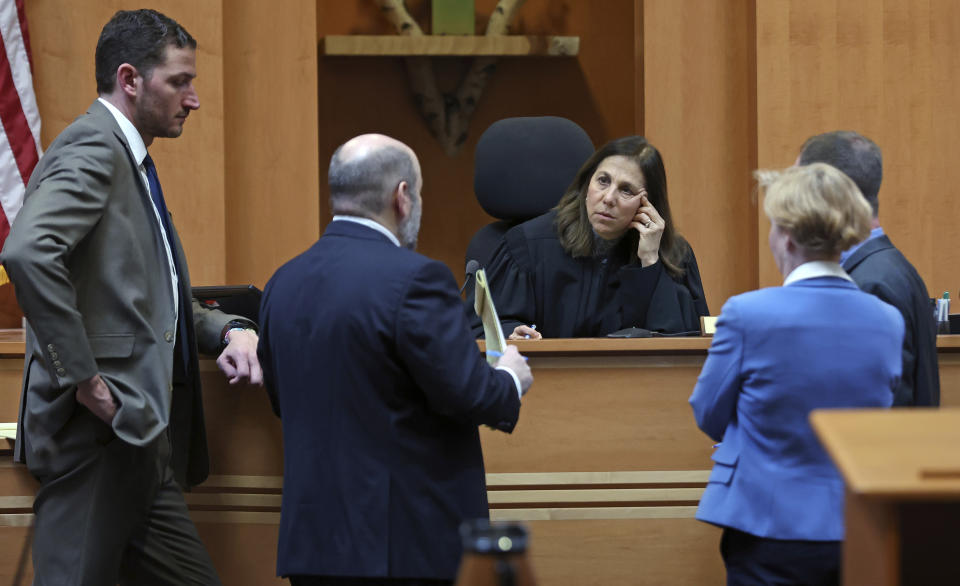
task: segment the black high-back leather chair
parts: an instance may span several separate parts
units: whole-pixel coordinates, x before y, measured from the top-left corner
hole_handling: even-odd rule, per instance
[[[502,236],[509,228],[546,212],[556,204],[582,165],[594,152],[594,145],[584,130],[574,122],[559,116],[505,118],[494,123],[481,135],[476,148],[474,174],[474,191],[482,209],[499,220],[480,229],[472,238],[466,251],[465,264],[471,260],[479,261],[480,267],[486,267]]]

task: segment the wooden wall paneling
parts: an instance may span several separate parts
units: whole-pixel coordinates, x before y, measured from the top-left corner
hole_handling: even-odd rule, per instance
[[[891,238],[924,276],[931,294],[943,293],[931,287],[930,279],[937,260],[935,246],[937,240],[936,227],[941,226],[951,229],[952,219],[957,217],[947,191],[932,193],[933,189],[944,189],[943,180],[952,175],[948,167],[936,163],[938,146],[934,141],[934,123],[945,123],[944,116],[949,116],[947,109],[934,113],[934,92],[939,85],[947,90],[951,83],[943,79],[948,77],[933,53],[931,34],[932,19],[938,18],[931,3],[888,2],[878,7],[883,26],[883,46],[878,58],[884,63],[881,83],[883,134],[878,143],[884,150],[884,181],[880,193],[880,219]],[[945,129],[955,136],[960,126],[944,124]],[[935,216],[942,214],[950,217],[945,225]]]
[[[222,583],[239,586],[248,585],[288,585],[289,581],[276,576],[276,545],[278,541],[279,524],[234,523],[205,521],[201,516],[194,514],[196,526],[201,539],[207,548]]]
[[[507,434],[482,427],[480,432],[484,447],[485,466],[487,473],[582,472],[653,470],[701,470],[709,468],[713,443],[698,430],[687,402],[704,359],[704,355],[677,357],[568,357],[544,358],[533,355],[530,360],[538,385],[525,399],[521,419],[513,433]],[[581,406],[586,400],[591,408],[585,412]]]
[[[222,46],[222,11],[220,2],[197,3],[184,0],[159,0],[151,6],[181,23],[198,42],[196,86],[202,106],[187,119],[182,137],[172,140],[159,138],[149,149],[156,162],[166,200],[188,256],[192,280],[198,284],[222,282],[224,248],[223,185]],[[94,74],[94,55],[96,43],[103,26],[117,10],[142,8],[141,4],[127,1],[97,2],[86,0],[71,3],[49,0],[25,2],[33,56],[34,84],[42,121],[42,142],[45,147],[71,122],[86,110],[97,96]]]
[[[950,72],[957,68],[960,39],[960,6],[948,1],[914,3],[903,0],[867,0],[839,5],[827,0],[805,2],[784,0],[757,3],[758,107],[757,139],[760,167],[785,168],[794,161],[804,140],[812,134],[838,129],[855,129],[876,141],[884,152],[884,180],[880,194],[880,219],[885,231],[917,268],[932,294],[956,289],[955,275],[960,267],[960,253],[950,240],[959,206],[951,191],[960,179],[960,168],[952,162],[953,139],[960,130],[960,117],[954,103],[960,83]],[[765,247],[767,220],[758,210],[760,285],[778,284],[781,280]]]
[[[539,584],[568,584],[582,586],[604,586],[610,584],[626,584],[655,586],[667,584],[723,584],[725,572],[719,553],[720,529],[691,519],[644,519],[628,520],[533,521],[528,523],[531,536],[530,559]]]
[[[518,519],[528,524],[532,534],[531,560],[542,584],[722,584],[722,562],[718,553],[719,529],[693,519],[693,510],[709,474],[711,441],[696,428],[686,400],[706,355],[707,340],[651,339],[643,340],[557,340],[519,342],[529,356],[539,386],[525,398],[521,421],[511,436],[481,428],[492,517],[496,519]],[[201,362],[212,477],[184,497],[225,584],[273,584],[282,476],[282,451],[278,420],[270,412],[263,389],[231,387],[218,375],[212,359]],[[30,583],[11,581],[21,567],[29,574],[29,501],[38,486],[23,466],[10,464],[12,444],[4,441],[0,452],[0,583]],[[960,356],[953,336],[940,337],[937,344],[945,407],[960,403]],[[9,421],[18,404],[17,386],[0,380],[0,422]],[[17,372],[23,365],[21,340],[19,350],[8,347],[0,363],[3,378],[18,379]]]
[[[236,387],[226,384],[222,374],[211,360],[205,360],[201,364],[205,421],[210,461],[210,475],[227,476],[232,475],[278,477],[283,475],[282,438],[280,419],[273,414],[265,388],[249,385]]]
[[[636,131],[634,18],[635,0],[612,0],[599,3],[528,0],[518,13],[513,33],[536,35],[575,35],[581,37],[580,54],[575,58],[501,58],[469,125],[467,140],[457,157],[446,156],[423,122],[413,102],[402,58],[322,57],[319,63],[319,111],[321,175],[321,225],[325,226],[330,217],[327,207],[326,168],[336,146],[362,132],[382,132],[405,142],[418,154],[424,174],[424,212],[418,251],[447,263],[459,281],[462,276],[467,242],[480,227],[494,220],[482,211],[473,194],[473,159],[477,139],[490,124],[504,117],[551,115],[567,117],[582,125],[596,145]],[[317,0],[317,29],[319,34],[394,34],[371,0],[346,4],[337,0]],[[432,60],[440,87],[449,90],[456,86],[470,61],[457,58],[441,58]],[[412,15],[425,27],[429,22],[429,3],[421,0],[406,2]],[[477,0],[477,30],[482,32],[496,0]]]
[[[285,2],[281,11],[276,4],[249,0],[230,2],[224,13],[224,109],[226,122],[224,131],[227,239],[225,259],[227,281],[234,283],[252,283],[261,287],[281,264],[310,246],[318,236],[319,193],[317,95],[316,1],[300,0]],[[349,86],[339,86],[334,91],[349,96]]]
[[[757,139],[760,168],[783,168],[793,164],[804,141],[811,135],[840,128],[857,130],[879,142],[882,66],[876,56],[881,51],[882,29],[877,2],[866,0],[837,6],[834,2],[757,2],[757,40],[758,70]],[[758,255],[760,286],[776,285],[783,282],[766,245],[769,223],[760,205],[758,209]]]
[[[32,526],[0,527],[0,569],[0,582],[14,586],[27,586],[33,583],[33,572],[31,558]]]
[[[227,11],[221,2],[192,3],[180,0],[167,0],[154,6],[182,23],[199,42],[197,87],[202,105],[188,120],[183,136],[175,141],[159,140],[150,149],[157,162],[166,197],[186,249],[195,285],[251,282],[261,287],[279,264],[306,248],[318,235],[317,107],[315,3],[304,0],[281,11],[258,2],[231,2]],[[63,3],[41,0],[27,3],[39,106],[44,121],[43,140],[48,143],[95,98],[93,54],[99,31],[115,10],[140,7],[126,2],[79,2],[64,10]],[[89,92],[64,92],[62,88],[89,88]]]
[[[916,3],[887,1],[882,6],[883,37],[882,56],[884,67],[882,85],[883,97],[881,119],[886,133],[879,144],[884,150],[884,182],[880,194],[880,220],[893,241],[916,266],[933,296],[949,289],[956,298],[960,269],[960,253],[953,240],[960,211],[954,188],[960,181],[960,167],[955,162],[956,138],[960,131],[960,113],[957,108],[960,80],[956,73],[960,64],[960,5],[954,2],[933,1]]]
[[[757,106],[757,137],[758,168],[784,168],[795,159],[801,141],[813,132],[805,129],[797,130],[792,127],[794,117],[805,99],[790,92],[795,63],[789,42],[795,35],[792,25],[790,1],[762,2],[756,4]],[[758,197],[757,218],[757,248],[758,286],[779,285],[782,279],[770,254],[767,238],[770,225],[763,211],[762,198]],[[824,94],[816,70],[807,73],[801,88],[814,97]],[[809,18],[815,22],[828,20],[824,8],[827,2],[810,2]],[[799,44],[809,52],[815,52],[818,56],[808,59],[817,64],[823,40],[805,38]],[[818,26],[798,27],[797,38],[806,30],[808,36],[819,30]],[[802,115],[806,124],[813,113],[805,111]]]
[[[182,136],[174,140],[157,139],[149,149],[157,165],[165,196],[187,256],[192,283],[198,285],[223,284],[226,276],[224,261],[226,248],[225,231],[224,131],[223,6],[221,2],[200,2],[179,1],[166,3],[170,7],[154,7],[181,23],[198,42],[197,63],[198,76],[195,84],[200,100],[200,108],[188,117]],[[124,8],[142,8],[140,3],[128,3]],[[90,52],[78,52],[85,57]]]
[[[150,149],[164,186],[165,196],[189,259],[192,281],[197,284],[223,282],[224,227],[223,202],[224,195],[222,142],[223,130],[222,106],[221,19],[220,3],[195,3],[182,0],[160,0],[153,7],[177,20],[199,41],[197,58],[198,76],[196,83],[202,107],[188,118],[183,135],[175,140],[157,140]],[[33,61],[33,82],[42,121],[41,141],[44,148],[71,122],[86,110],[96,97],[94,55],[97,39],[102,28],[116,10],[141,8],[139,4],[119,1],[105,2],[82,1],[67,4],[52,0],[33,0],[25,3]],[[20,327],[22,314],[16,303],[12,286],[0,287],[0,327]]]
[[[634,0],[634,88],[635,102],[633,134],[645,135],[644,109],[645,105],[644,96],[644,38],[644,0]]]
[[[942,352],[938,356],[938,364],[941,390],[941,407],[960,407],[960,393],[954,393],[953,389],[960,389],[960,354],[946,354]]]
[[[15,289],[12,284],[0,286],[0,328],[17,328],[22,327],[23,321],[23,314],[17,303]]]
[[[22,387],[23,373],[23,359],[0,359],[0,423],[6,423],[17,422],[19,415],[19,401]]]
[[[644,121],[646,137],[662,152],[667,170],[671,208],[677,227],[691,244],[697,257],[711,313],[718,314],[724,301],[731,295],[756,288],[756,210],[752,192],[751,170],[756,166],[754,144],[754,59],[752,38],[753,2],[699,2],[695,0],[644,0]]]

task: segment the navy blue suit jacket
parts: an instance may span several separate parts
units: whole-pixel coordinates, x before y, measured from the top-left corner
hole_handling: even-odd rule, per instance
[[[284,445],[284,483],[278,553],[278,574],[453,579],[462,552],[457,528],[462,520],[489,516],[478,424],[486,424],[510,433],[519,417],[520,399],[511,375],[489,367],[470,333],[453,275],[443,264],[391,243],[383,234],[354,222],[334,221],[314,246],[279,269],[267,284],[261,308],[260,356],[273,405],[282,421]]]
[[[867,241],[842,263],[844,268],[862,290],[872,294],[895,307],[900,311],[905,323],[905,334],[902,352],[903,372],[901,382],[894,392],[894,406],[940,406],[940,390],[936,343],[936,326],[926,286],[913,266],[893,244],[887,236],[881,236]]]
[[[699,427],[719,444],[713,455],[714,466],[697,512],[697,518],[724,527],[731,527],[759,537],[792,540],[830,541],[843,539],[843,481],[816,438],[807,418],[815,408],[889,407],[900,375],[903,321],[896,309],[861,291],[852,282],[836,277],[820,277],[797,281],[785,287],[766,288],[730,298],[722,310],[707,359],[690,400]]]

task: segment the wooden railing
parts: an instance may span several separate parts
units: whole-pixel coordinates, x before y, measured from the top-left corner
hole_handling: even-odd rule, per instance
[[[709,339],[681,339],[524,341],[517,344],[532,366],[536,383],[523,402],[519,424],[510,436],[481,427],[491,519],[525,522],[531,532],[530,560],[541,584],[723,584],[724,574],[718,551],[720,530],[692,518],[709,473],[712,442],[696,429],[687,401],[706,355]],[[185,498],[224,583],[241,586],[284,583],[274,576],[282,484],[282,445],[279,420],[273,416],[263,389],[228,387],[210,359],[201,363],[212,476]],[[0,438],[0,584],[30,584],[29,547],[35,482],[23,466],[12,464],[12,441]],[[0,333],[0,421],[14,422],[18,407],[23,346],[22,334]],[[960,406],[960,336],[943,336],[938,340],[943,405]],[[0,437],[11,435],[9,426],[0,426]]]

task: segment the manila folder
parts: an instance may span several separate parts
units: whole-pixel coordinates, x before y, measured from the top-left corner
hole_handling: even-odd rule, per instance
[[[484,269],[479,269],[475,276],[475,311],[482,321],[484,332],[488,363],[495,364],[506,348],[506,344],[503,333],[486,279]]]

